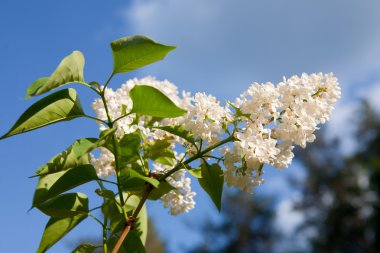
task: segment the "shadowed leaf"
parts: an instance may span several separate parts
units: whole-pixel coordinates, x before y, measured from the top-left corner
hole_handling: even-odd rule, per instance
[[[92,165],[88,164],[89,165],[82,165],[67,171],[63,171],[55,173],[45,175],[40,177],[34,194],[33,201],[33,206],[35,206],[42,203],[50,198],[57,196],[59,194],[74,188],[87,182],[98,179],[94,169]]]
[[[182,126],[160,126],[158,127],[154,127],[154,128],[162,130],[174,135],[175,135],[184,139],[190,143],[194,145],[195,145],[195,140],[193,135]]]
[[[215,205],[218,209],[220,212],[221,208],[221,201],[223,188],[224,178],[223,172],[221,168],[218,164],[214,164],[210,165],[203,163],[201,166],[201,172],[202,178],[199,178],[198,180],[201,186],[208,194]]]
[[[55,197],[41,204],[36,205],[37,208],[44,213],[49,216],[56,217],[69,217],[88,212],[88,200],[87,196],[81,193],[66,193],[68,194],[63,194]]]
[[[62,218],[52,217],[48,222],[45,228],[37,253],[44,253],[69,232],[82,221],[87,217],[87,214],[79,214],[72,217],[68,217]]]
[[[80,245],[75,249],[71,252],[74,253],[93,253],[95,251],[96,247],[94,245],[87,243]]]
[[[28,108],[21,116],[16,122],[12,128],[4,135],[0,139],[4,139],[13,135],[19,134],[33,130],[51,124],[62,121],[67,121],[84,115],[84,113],[76,92],[74,89],[65,89],[54,93],[38,101]]]

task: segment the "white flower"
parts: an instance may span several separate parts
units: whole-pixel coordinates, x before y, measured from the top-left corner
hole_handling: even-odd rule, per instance
[[[212,142],[218,134],[223,134],[223,124],[226,124],[232,120],[232,116],[230,111],[228,107],[224,107],[220,106],[220,102],[214,97],[210,95],[206,95],[205,93],[196,93],[192,101],[193,103],[187,107],[188,113],[184,116],[178,119],[178,124],[183,124],[186,130],[190,131],[193,135],[209,142]]]
[[[236,100],[235,105],[245,114],[250,114],[250,120],[254,122],[254,124],[260,125],[264,125],[268,124],[272,120],[276,120],[279,116],[278,108],[280,107],[279,96],[278,90],[276,88],[272,83],[268,83],[262,84],[254,83]],[[242,118],[243,121],[248,121],[244,118]]]
[[[150,76],[140,79],[135,78],[128,81],[115,91],[110,88],[106,88],[105,93],[105,97],[109,113],[111,120],[114,120],[122,116],[123,106],[127,114],[132,108],[133,104],[129,94],[131,89],[136,85],[148,85],[158,89],[171,99],[179,107],[186,109],[190,102],[190,94],[185,92],[182,93],[182,99],[178,95],[178,89],[174,84],[166,80],[162,81],[158,81],[153,77]],[[132,114],[118,120],[115,124],[118,128],[116,133],[118,137],[122,137],[125,134],[131,133],[139,130],[149,138],[158,139],[168,135],[167,133],[159,130],[153,130],[145,126],[152,117],[146,116],[141,116],[139,122],[135,122],[136,114]],[[103,120],[107,120],[107,115],[103,103],[101,99],[97,99],[93,102],[92,107],[97,114],[98,118]],[[171,120],[166,120],[159,125],[171,125]],[[100,129],[102,130],[106,129],[106,126],[100,124]]]
[[[250,191],[249,186],[261,182],[257,168],[264,164],[272,165],[278,168],[288,167],[294,156],[293,151],[294,145],[298,145],[304,148],[308,142],[313,142],[315,138],[314,132],[318,129],[318,125],[326,122],[330,117],[334,104],[340,97],[340,88],[336,78],[331,74],[318,73],[309,75],[293,76],[276,85],[269,83],[262,84],[254,83],[235,101],[234,105],[239,110],[236,116],[239,120],[239,127],[234,135],[238,140],[234,141],[233,150],[224,153],[226,170],[225,175],[227,184]],[[234,166],[239,160],[244,162],[246,166]]]
[[[260,185],[263,181],[259,171],[260,167],[260,163],[258,161],[255,165],[251,164],[248,166],[244,166],[243,163],[246,163],[239,154],[238,156],[236,151],[231,151],[229,147],[226,146],[220,149],[221,154],[225,156],[224,163],[226,169],[224,172],[225,181],[227,185],[241,189],[251,193],[254,187]]]
[[[192,98],[189,93],[183,92],[181,98],[176,86],[168,81],[158,81],[152,77],[129,80],[115,91],[107,88],[105,94],[111,119],[120,118],[123,108],[127,112],[131,110],[132,104],[129,94],[130,90],[137,84],[150,85],[160,90],[179,106],[188,112],[182,117],[165,119],[155,122],[153,126],[182,126],[193,134],[196,139],[195,145],[188,145],[187,141],[161,130],[152,127],[147,124],[152,118],[143,115],[137,123],[134,113],[116,122],[118,136],[139,130],[145,136],[144,141],[150,145],[156,141],[164,139],[171,142],[170,148],[174,150],[176,142],[186,147],[188,155],[197,153],[202,143],[202,149],[209,147],[217,142],[226,135],[225,129],[231,129],[233,121],[235,139],[231,148],[227,147],[220,150],[226,169],[224,173],[227,184],[251,192],[253,187],[262,183],[262,168],[265,163],[279,168],[288,167],[294,156],[292,151],[295,145],[303,147],[315,140],[315,130],[329,119],[334,105],[341,95],[340,88],[336,78],[331,74],[316,73],[308,75],[293,76],[276,85],[269,83],[260,84],[254,83],[238,98],[232,106],[236,109],[236,114],[233,116],[228,106],[221,106],[219,101],[215,97],[201,93],[197,93]],[[190,179],[185,177],[185,170],[180,170],[166,180],[176,189],[162,197],[165,206],[170,208],[170,212],[174,215],[188,211],[194,207],[193,193],[190,187]],[[99,159],[92,158],[92,162],[101,176],[108,176],[113,170],[113,156],[106,150],[102,150]],[[107,116],[101,100],[96,100],[92,105],[101,120],[107,120]],[[170,167],[153,163],[154,171],[169,171]],[[105,129],[105,125],[100,125],[100,129]],[[211,155],[211,151],[206,155]]]
[[[165,208],[169,208],[171,215],[177,215],[181,213],[188,212],[195,207],[195,202],[193,198],[196,194],[195,192],[191,192],[191,179],[185,176],[186,170],[182,169],[177,171],[170,176],[165,179],[169,184],[175,188],[166,194],[161,197],[161,201],[163,202]],[[153,164],[154,170],[152,171],[159,172],[165,172],[173,168],[172,167],[160,164],[155,163]]]
[[[114,156],[108,149],[104,148],[99,148],[100,152],[99,158],[95,158],[94,154],[91,154],[91,164],[93,165],[97,172],[98,177],[103,177],[105,178],[111,175],[115,171],[114,164]]]

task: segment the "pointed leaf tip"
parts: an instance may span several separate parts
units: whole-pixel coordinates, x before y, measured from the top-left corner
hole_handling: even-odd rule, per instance
[[[28,87],[27,92],[25,98],[30,98],[34,96],[42,94],[66,84],[70,83],[79,82],[79,83],[84,82],[84,75],[83,73],[85,61],[83,54],[79,51],[73,51],[70,55],[66,56],[60,63],[53,73],[48,77],[43,77],[38,79]]]
[[[144,115],[163,118],[173,118],[183,116],[187,111],[180,108],[164,94],[160,91],[152,86],[142,85],[136,85],[130,92],[130,96],[133,103],[133,107],[131,112],[139,114]]]
[[[114,61],[114,74],[118,73],[129,72],[136,69],[143,67],[150,64],[163,59],[168,53],[176,48],[176,47],[161,44],[146,36],[140,35],[134,36],[129,36],[118,39],[112,42],[111,45]]]
[[[70,88],[58,91],[48,96],[43,98],[35,103],[26,110],[7,133],[0,137],[2,139],[18,134],[30,131],[48,125],[62,121],[67,121],[84,115],[84,113],[81,105],[79,99],[75,90]]]
[[[215,205],[219,212],[221,209],[221,203],[222,195],[224,180],[223,172],[221,168],[218,164],[214,164],[210,165],[205,163],[201,165],[201,172],[202,178],[199,178],[198,180],[201,186],[208,194]]]

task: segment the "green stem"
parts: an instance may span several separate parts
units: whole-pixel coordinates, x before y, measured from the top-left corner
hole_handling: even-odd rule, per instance
[[[119,171],[120,173],[119,161],[117,145],[116,138],[114,134],[112,137],[114,153],[115,161],[116,176],[117,180],[117,184],[120,200],[121,207],[123,208],[125,204],[123,193],[121,187],[120,180],[119,175],[120,177]],[[113,128],[113,125],[112,126]]]
[[[106,253],[108,252],[107,245],[107,230],[108,218],[106,213],[104,213],[102,227],[102,233],[103,247],[104,253]],[[99,185],[102,191],[106,190],[105,189],[105,188],[100,180],[97,180],[97,182]],[[99,207],[101,207],[106,204],[106,199],[107,198],[103,197],[103,205]],[[92,210],[94,210],[93,208]]]
[[[146,186],[142,197],[138,205],[134,211],[131,217],[129,217],[129,218],[126,225],[123,230],[120,237],[117,242],[113,250],[112,249],[112,253],[117,253],[119,250],[122,244],[132,227],[138,215],[145,203],[150,193],[153,189],[153,186],[150,184],[146,184]]]
[[[78,82],[78,83],[83,85],[89,88],[98,94],[99,94],[99,91],[89,84],[85,82]]]
[[[103,229],[102,233],[103,231],[103,247],[104,253],[107,253],[108,252],[107,241],[107,217],[105,214],[103,220],[104,222]]]
[[[96,179],[98,180],[106,183],[117,185],[117,183],[107,180],[103,179],[98,178],[100,179]]]
[[[112,73],[108,79],[105,84],[102,92],[104,92],[106,88],[115,74],[113,71]]]
[[[89,212],[95,211],[96,210],[102,208],[102,206],[99,206],[95,207],[89,210]]]
[[[92,217],[95,221],[97,221],[103,228],[105,226],[103,222],[101,222],[98,218],[93,215],[89,213],[88,216]]]
[[[147,184],[144,191],[143,195],[137,207],[134,211],[132,217],[129,218],[127,224],[124,228],[123,231],[114,248],[111,253],[117,253],[123,242],[130,230],[133,225],[133,224],[142,208],[146,201],[150,193],[153,189],[153,185]],[[232,135],[217,143],[212,145],[204,150],[189,158],[185,161],[184,162],[180,161],[174,168],[163,175],[159,178],[160,183],[172,174],[182,168],[183,168],[184,164],[187,164],[197,159],[202,157],[205,154],[216,148],[229,142],[235,140],[234,136]]]
[[[119,171],[120,171],[119,162],[118,151],[117,147],[117,143],[115,135],[113,135],[112,138],[113,146],[115,161],[115,166],[117,182],[117,186],[119,194],[121,207],[123,208],[125,204],[124,198],[120,184]],[[109,110],[107,104],[104,93],[104,89],[100,94],[106,113],[108,121],[108,124],[107,124],[109,128],[113,128],[113,126],[114,126],[110,116]],[[110,78],[107,82],[108,83],[110,79],[111,79],[113,74],[112,74]],[[124,212],[123,212],[124,214],[126,213]]]
[[[103,123],[107,125],[108,125],[108,122],[92,116],[88,115],[84,114],[86,115],[83,115],[83,117],[95,120]]]
[[[183,164],[185,165],[190,163],[196,160],[209,152],[214,149],[231,141],[235,140],[235,137],[232,135],[223,140],[210,146],[202,151],[197,153],[197,154],[189,158],[185,161],[183,163],[179,163],[172,169],[161,176],[158,180],[161,182],[174,173],[182,168],[183,168]]]
[[[130,112],[126,114],[119,117],[112,121],[113,124],[119,120],[132,114],[132,112]]]

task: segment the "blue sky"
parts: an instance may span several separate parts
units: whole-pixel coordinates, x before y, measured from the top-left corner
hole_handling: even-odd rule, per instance
[[[112,57],[108,42],[123,36],[135,34],[145,34],[164,44],[179,46],[165,60],[130,74],[119,75],[111,84],[114,89],[129,78],[151,75],[174,82],[179,88],[193,92],[202,91],[212,94],[221,100],[234,99],[253,82],[278,82],[285,76],[307,72],[334,72],[340,80],[343,92],[342,102],[338,106],[328,127],[331,135],[345,136],[351,129],[349,122],[360,97],[368,97],[379,109],[380,79],[380,2],[376,0],[358,1],[354,0],[318,1],[292,0],[282,1],[174,0],[148,1],[23,1],[2,0],[0,4],[0,64],[1,70],[0,81],[2,89],[0,103],[1,134],[6,132],[20,115],[34,100],[23,100],[26,87],[38,77],[49,75],[63,57],[75,50],[83,51],[86,59],[85,80],[104,82],[112,70]],[[80,119],[75,122],[62,123],[4,140],[0,142],[0,153],[2,168],[0,199],[2,203],[0,210],[3,228],[0,237],[0,252],[33,252],[37,247],[47,218],[34,210],[28,213],[37,180],[26,178],[33,174],[36,168],[72,143],[75,139],[97,135],[97,126],[87,119]],[[151,212],[156,219],[160,234],[168,241],[173,252],[180,252],[181,245],[190,245],[186,232],[196,241],[199,236],[188,230],[184,224],[203,217],[215,217],[217,213],[202,193],[197,196],[197,208],[188,214],[173,218],[159,204],[150,205]],[[266,183],[257,192],[282,192],[285,185],[281,178],[290,173],[300,173],[298,168],[290,168],[279,172],[267,167]],[[67,245],[81,235],[97,236],[99,231],[95,222],[88,220],[83,228],[76,230],[49,252],[68,252]],[[89,105],[94,98],[93,94],[76,85],[86,111],[91,112]],[[346,138],[347,153],[353,144]],[[287,192],[283,197],[288,200],[292,194]]]

